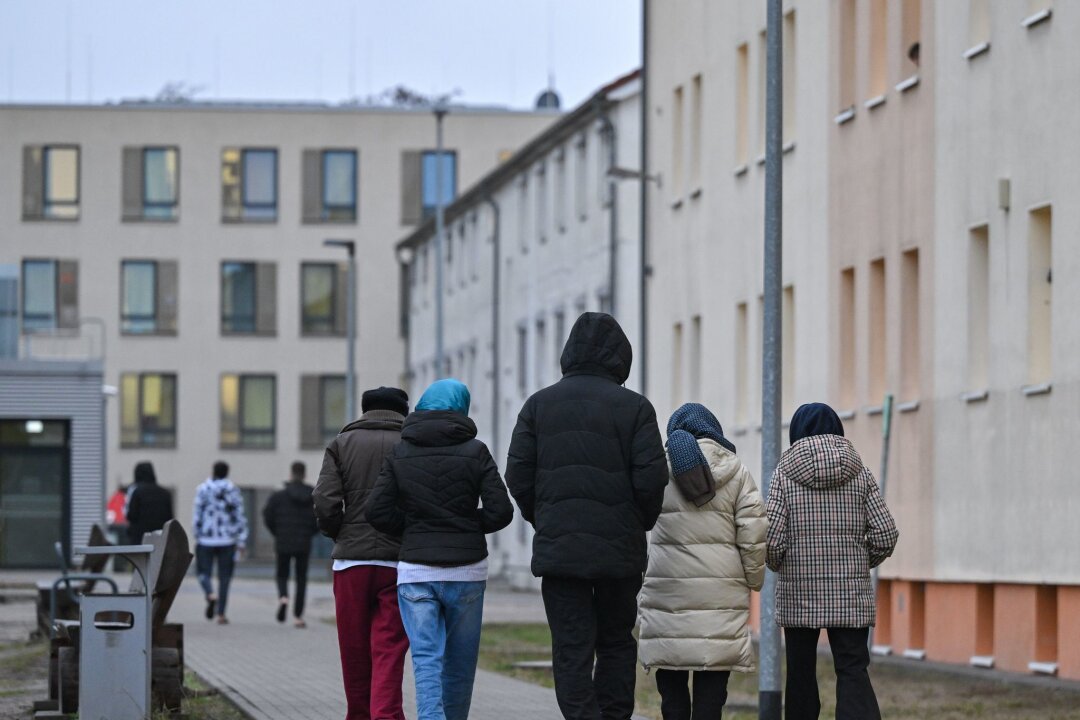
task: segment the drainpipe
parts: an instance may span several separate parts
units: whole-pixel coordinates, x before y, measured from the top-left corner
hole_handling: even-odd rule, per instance
[[[493,219],[492,242],[492,256],[493,260],[492,271],[492,349],[491,353],[492,369],[492,424],[491,449],[493,457],[498,458],[499,454],[501,392],[500,351],[500,301],[501,295],[500,272],[501,267],[500,240],[500,209],[498,204],[489,193],[483,200],[491,207]]]
[[[618,209],[616,180],[610,173],[617,165],[616,130],[600,100],[599,104],[599,121],[601,125],[601,130],[608,144],[608,169],[609,219],[609,293],[612,315],[618,318],[617,291],[618,249],[618,231],[617,216]]]
[[[639,296],[640,328],[639,351],[641,379],[640,391],[643,395],[647,395],[648,334],[647,295],[648,278],[649,274],[647,243],[648,233],[648,183],[645,179],[649,175],[648,154],[648,110],[649,106],[648,53],[649,0],[642,0],[642,51],[641,74],[642,79],[641,102],[640,151],[641,180],[640,187],[639,270]]]

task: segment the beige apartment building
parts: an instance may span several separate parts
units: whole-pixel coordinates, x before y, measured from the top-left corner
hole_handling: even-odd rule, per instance
[[[323,246],[324,239],[353,239],[357,257],[357,389],[401,381],[404,346],[398,331],[399,269],[394,242],[432,212],[436,199],[435,119],[430,111],[313,105],[125,103],[106,106],[0,106],[0,267],[17,280],[16,305],[0,314],[18,317],[19,354],[24,357],[103,355],[105,384],[117,393],[106,405],[107,492],[130,480],[135,462],[152,460],[161,483],[174,490],[177,515],[189,519],[194,490],[217,458],[230,462],[232,478],[247,492],[249,518],[256,519],[266,494],[286,478],[291,461],[305,461],[312,482],[321,464],[323,444],[346,422],[344,401],[346,276],[343,250]],[[444,199],[449,200],[558,118],[558,112],[452,107],[445,120]],[[255,551],[266,553],[270,538],[256,526]]]
[[[833,3],[785,2],[784,368],[783,403],[786,414],[803,401],[825,400],[838,409],[867,466],[881,474],[883,400],[888,393],[895,398],[887,494],[902,534],[896,554],[881,567],[877,652],[1080,679],[1080,572],[1069,550],[1080,542],[1068,443],[1079,432],[1080,326],[1067,310],[1078,305],[1071,273],[1080,263],[1075,237],[1080,228],[1080,179],[1071,149],[1080,63],[1073,38],[1080,32],[1080,7],[1048,0],[841,0]],[[712,405],[750,467],[759,468],[762,200],[761,140],[765,13],[762,3],[650,2],[647,42],[648,172],[663,175],[661,187],[648,189],[650,393],[662,414],[690,398]]]

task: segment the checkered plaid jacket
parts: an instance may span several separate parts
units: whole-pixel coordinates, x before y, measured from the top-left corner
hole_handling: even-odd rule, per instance
[[[878,485],[849,440],[833,434],[807,437],[793,444],[783,455],[773,477],[766,508],[769,525],[767,540],[767,565],[779,575],[776,594],[776,621],[782,627],[822,628],[833,627],[863,628],[875,625],[876,611],[869,571],[891,555],[899,537],[895,523],[879,491]]]

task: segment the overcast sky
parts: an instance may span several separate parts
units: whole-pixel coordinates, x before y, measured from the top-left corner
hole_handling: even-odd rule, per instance
[[[529,107],[546,84],[550,68],[565,108],[580,102],[599,86],[640,64],[640,0],[0,0],[0,100],[19,102],[101,102],[153,96],[169,81],[200,87],[202,99],[324,100],[336,103],[353,96],[368,96],[400,83],[428,94],[460,89],[459,102]]]

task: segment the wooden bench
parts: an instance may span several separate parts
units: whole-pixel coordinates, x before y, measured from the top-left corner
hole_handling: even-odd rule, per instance
[[[151,629],[152,637],[151,682],[153,708],[163,708],[170,712],[178,712],[181,708],[183,681],[183,626],[165,621],[193,558],[186,533],[178,521],[170,520],[161,531],[143,535],[143,543],[155,547],[150,557],[146,583],[151,587]],[[56,717],[78,712],[80,625],[79,620],[57,620],[50,646],[49,700],[35,703],[36,717]],[[141,576],[136,572],[132,577],[130,592],[142,594],[146,587]]]

